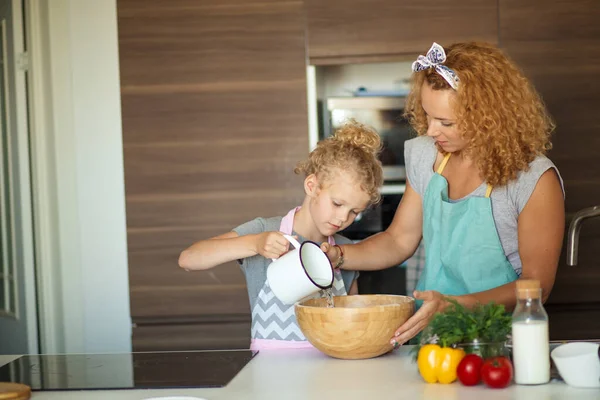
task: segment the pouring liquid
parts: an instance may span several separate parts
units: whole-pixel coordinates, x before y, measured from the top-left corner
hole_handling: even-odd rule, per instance
[[[334,297],[332,288],[327,288],[329,289],[324,289],[320,291],[321,297],[327,299],[327,308],[333,308],[334,306],[334,301],[333,297]]]

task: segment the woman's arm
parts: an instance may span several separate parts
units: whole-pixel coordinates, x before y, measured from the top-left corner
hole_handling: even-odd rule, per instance
[[[344,261],[342,269],[367,271],[384,269],[401,263],[414,254],[422,235],[422,203],[420,195],[414,191],[407,180],[405,192],[389,227],[384,231],[356,244],[346,245],[341,246],[344,254]],[[320,247],[326,252],[335,266],[340,256],[339,251],[325,243]]]
[[[539,280],[542,288],[543,301],[547,300],[553,286],[561,250],[565,223],[563,194],[557,174],[552,169],[545,172],[539,179],[535,189],[518,219],[518,232],[519,252],[522,263],[522,274],[519,279],[534,279]],[[433,290],[423,292],[415,292],[415,299],[424,300],[423,305],[418,312],[397,330],[392,342],[404,343],[413,337],[425,327],[436,312],[443,311],[448,304],[443,295]],[[516,303],[516,283],[512,282],[490,290],[462,296],[447,296],[470,308],[478,303],[484,304],[492,301],[504,305],[508,310],[512,310]]]
[[[230,261],[238,260],[260,254],[268,258],[277,258],[289,250],[289,242],[285,238],[281,232],[266,232],[239,236],[236,232],[232,231],[219,236],[197,242],[182,252],[179,258],[179,265],[181,268],[195,270],[203,270],[211,268]]]

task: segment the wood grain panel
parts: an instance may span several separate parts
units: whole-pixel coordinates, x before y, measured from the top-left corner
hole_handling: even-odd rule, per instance
[[[226,222],[222,223],[219,221],[217,225],[204,224],[185,227],[145,228],[132,228],[129,233],[129,251],[133,253],[149,253],[154,251],[175,250],[179,250],[180,243],[187,243],[191,244],[200,237],[211,237],[230,230],[237,224],[237,219],[229,224]],[[176,263],[176,259],[173,259],[172,262]]]
[[[206,315],[249,314],[248,296],[244,281],[234,284],[211,284],[208,278],[196,285],[182,285],[178,284],[172,285],[164,284],[160,285],[154,284],[146,286],[138,285],[132,286],[130,290],[130,299],[132,310],[132,318],[135,323],[139,317],[152,318],[164,317],[169,318],[185,316]]]
[[[167,1],[157,0],[127,0],[127,4],[120,5],[119,12],[123,14],[144,15],[148,13],[155,15],[157,11],[162,12],[175,9],[182,11],[205,9],[211,9],[216,7],[229,8],[227,7],[250,6],[256,3],[259,5],[266,4],[281,3],[281,0],[261,0],[260,2],[256,0],[204,0],[200,1],[196,0],[171,0]]]
[[[600,101],[600,30],[597,21],[600,5],[597,1],[587,0],[545,2],[541,0],[500,0],[500,42],[512,58],[516,60],[538,88],[557,124],[557,130],[553,139],[554,147],[549,155],[560,170],[565,183],[566,197],[567,226],[575,212],[582,208],[600,204],[600,138],[600,121],[597,117]],[[566,251],[564,245],[554,289],[548,301],[548,308],[551,319],[551,336],[557,339],[580,339],[600,336],[600,328],[597,324],[600,300],[600,264],[597,250],[600,246],[600,219],[585,222],[580,233],[579,266],[566,266]]]
[[[134,327],[132,331],[134,345],[132,350],[138,352],[147,351],[171,351],[194,350],[231,349],[248,349],[250,344],[250,321],[244,322],[189,324],[178,324],[139,326]]]
[[[236,84],[245,85],[269,81],[289,82],[292,77],[301,80],[304,73],[304,62],[297,62],[304,57],[304,21],[299,1],[262,2],[256,1],[237,2],[228,0],[221,2],[199,2],[198,6],[185,2],[172,2],[166,7],[163,0],[150,0],[140,4],[129,0],[119,0],[119,40],[122,45],[121,60],[127,64],[136,63],[140,68],[126,68],[122,70],[123,87],[126,91],[136,87],[161,86],[178,85],[196,83],[220,84],[235,90]]]
[[[155,282],[161,282],[161,286],[179,286],[183,287],[205,285],[230,285],[234,284],[243,285],[245,284],[244,278],[239,266],[236,262],[231,262],[206,271],[186,271],[180,268],[177,264],[177,260],[178,252],[176,248],[175,250],[153,251],[142,253],[133,253],[130,260],[145,266],[140,268],[135,269],[130,271],[130,283],[135,287],[150,287],[157,284]]]
[[[293,171],[299,159],[306,157],[306,137],[276,137],[272,138],[240,139],[223,139],[197,143],[175,143],[167,145],[133,146],[124,148],[127,185],[127,189],[132,199],[139,199],[151,194],[174,195],[185,193],[200,193],[205,194],[215,191],[236,190],[236,191],[253,189],[257,191],[278,188],[302,187],[302,177],[294,175]]]
[[[197,240],[225,232],[254,217],[282,214],[303,198],[301,179],[293,174],[294,165],[308,154],[305,52],[305,21],[302,3],[298,1],[218,0],[197,1],[187,0],[118,0],[119,40],[131,306],[133,322],[143,324],[150,320],[164,321],[210,315],[229,316],[248,315],[249,309],[244,278],[237,264],[231,263],[205,272],[185,272],[176,266],[179,252]],[[185,331],[168,346],[188,349],[196,328],[150,328],[140,331],[139,324],[134,333],[134,348],[155,349],[166,344],[168,334],[161,339],[164,332]],[[198,332],[202,335],[222,335],[220,328],[203,325]],[[215,347],[220,339],[204,337],[200,340],[212,342]],[[249,325],[242,325],[243,336],[247,338]]]
[[[566,250],[563,251],[554,289],[549,300],[550,303],[557,304],[573,304],[600,303],[600,292],[598,289],[600,282],[600,257],[598,257],[598,249],[600,249],[600,218],[585,220],[581,227],[578,255],[578,265],[574,266],[570,266],[566,265]]]
[[[598,175],[581,178],[577,176],[578,171],[583,170],[590,171],[583,174],[587,175],[593,175],[597,167],[597,160],[590,159],[583,162],[558,162],[556,163],[565,181],[565,186],[566,196],[565,203],[568,211],[568,215],[574,215],[577,210],[597,205],[600,203],[600,185],[598,185]]]
[[[573,340],[600,339],[600,303],[588,303],[586,304],[570,304],[567,306],[556,306],[550,305],[546,307],[549,317],[550,340]]]
[[[564,36],[560,39],[549,38],[545,40],[503,40],[502,46],[508,53],[522,68],[527,76],[531,78],[542,95],[548,107],[552,110],[554,115],[574,115],[571,122],[576,123],[583,117],[584,122],[592,122],[592,116],[585,112],[586,108],[579,107],[578,101],[593,100],[597,99],[599,84],[597,78],[600,67],[600,53],[598,40],[592,37],[585,40],[573,39]]]
[[[559,41],[564,39],[571,40],[589,40],[600,36],[600,26],[595,20],[600,14],[600,3],[596,0],[554,0],[550,2],[539,0],[500,0],[500,25],[502,41],[522,41],[550,40]]]
[[[292,204],[298,204],[300,197],[294,191],[296,187],[286,187],[266,190],[235,189],[186,195],[182,194],[173,196],[165,195],[148,196],[144,199],[137,198],[127,202],[128,218],[128,224],[132,229],[141,228],[153,229],[158,228],[186,228],[205,225],[226,228],[221,233],[229,231],[242,223],[259,216],[280,215],[291,208]],[[130,232],[130,236],[137,234],[138,230]]]
[[[498,15],[497,2],[493,0],[412,0],[408,1],[372,0],[305,0],[308,25],[308,48],[311,61],[318,58],[407,53],[417,53],[426,51],[434,40],[444,46],[458,41],[475,40],[482,40],[494,43],[498,42]]]
[[[188,143],[200,144],[213,141],[217,137],[222,140],[237,140],[241,144],[243,140],[290,139],[298,137],[298,129],[306,125],[306,99],[302,94],[305,89],[304,75],[294,73],[293,80],[288,81],[287,87],[272,86],[257,82],[256,87],[245,88],[236,82],[221,91],[212,91],[204,87],[185,86],[187,91],[182,91],[177,87],[133,93],[122,89],[123,113],[123,127],[128,133],[124,138],[125,147],[137,145],[179,144],[183,142]],[[144,88],[155,89],[153,85]]]

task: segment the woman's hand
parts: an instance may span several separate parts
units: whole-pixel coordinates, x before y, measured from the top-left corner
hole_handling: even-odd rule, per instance
[[[290,243],[283,235],[283,233],[275,231],[271,231],[269,232],[264,232],[257,235],[255,245],[255,252],[267,258],[277,259],[288,251]]]
[[[425,291],[421,292],[415,291],[413,296],[417,300],[423,300],[423,304],[418,311],[401,326],[396,330],[395,335],[390,342],[395,348],[405,343],[416,335],[427,326],[429,322],[436,313],[443,311],[448,304],[443,295],[436,291]]]
[[[330,261],[333,266],[335,266],[339,260],[341,256],[340,250],[338,246],[332,245],[327,242],[323,242],[320,247],[322,251],[326,254]]]

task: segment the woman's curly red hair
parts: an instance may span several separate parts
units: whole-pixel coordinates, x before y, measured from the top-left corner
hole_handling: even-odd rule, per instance
[[[447,58],[443,65],[454,70],[460,80],[454,104],[457,124],[460,133],[469,143],[466,151],[476,162],[486,182],[494,186],[502,186],[516,178],[518,173],[529,169],[529,163],[539,155],[544,154],[552,147],[550,137],[555,126],[541,98],[531,83],[513,61],[495,46],[484,43],[469,42],[454,44],[445,49]],[[405,111],[406,116],[419,135],[425,135],[427,131],[427,117],[421,105],[421,88],[425,81],[435,90],[453,90],[450,86],[434,69],[430,68],[413,74],[412,90],[408,96]]]

